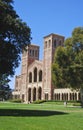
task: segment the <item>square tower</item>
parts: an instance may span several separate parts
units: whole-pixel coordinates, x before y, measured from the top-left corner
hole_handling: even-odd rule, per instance
[[[20,96],[21,94],[21,100],[22,98],[25,102],[27,99],[26,100],[27,96],[26,98],[27,91],[28,79],[28,69],[29,65],[33,63],[35,59],[36,60],[39,60],[39,46],[31,44],[32,45],[27,46],[25,50],[23,50],[22,57],[22,63],[21,76],[21,92]]]
[[[51,69],[54,58],[54,54],[56,50],[56,47],[61,46],[63,46],[64,40],[64,36],[62,36],[55,34],[51,33],[53,34],[48,35],[44,37],[44,50],[43,65],[43,98],[47,100],[52,100],[53,98],[53,91],[54,89],[52,83],[52,78]]]

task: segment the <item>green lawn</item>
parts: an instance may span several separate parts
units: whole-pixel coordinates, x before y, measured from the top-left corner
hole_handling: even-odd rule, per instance
[[[83,108],[77,107],[72,107],[68,105],[67,107],[64,107],[64,105],[57,105],[53,103],[34,104],[24,104],[6,103],[0,103],[0,130],[83,130]]]

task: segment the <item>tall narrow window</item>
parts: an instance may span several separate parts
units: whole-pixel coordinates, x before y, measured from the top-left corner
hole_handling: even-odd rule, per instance
[[[33,82],[32,81],[32,73],[30,71],[29,76],[29,83]]]
[[[39,82],[42,81],[42,70],[40,70],[39,73]]]
[[[54,49],[56,46],[56,38],[54,41]]]
[[[34,82],[37,82],[37,68],[35,68],[34,71]]]

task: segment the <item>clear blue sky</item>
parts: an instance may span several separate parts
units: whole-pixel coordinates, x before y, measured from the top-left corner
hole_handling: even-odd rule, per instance
[[[14,0],[14,9],[15,9],[17,13],[23,21],[27,23],[31,29],[32,34],[31,34],[33,39],[32,39],[31,43],[32,43],[36,44],[40,46],[40,59],[42,59],[43,55],[43,37],[51,33],[56,33],[65,36],[65,38],[70,37],[71,35],[72,30],[76,27],[81,26],[83,26],[83,0]],[[12,78],[10,84],[11,88],[14,88],[14,82],[15,82],[14,78]],[[20,74],[21,70],[21,66],[17,69],[16,70],[16,75]]]

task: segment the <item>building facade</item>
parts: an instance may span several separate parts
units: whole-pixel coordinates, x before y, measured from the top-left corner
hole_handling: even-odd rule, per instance
[[[59,46],[63,46],[64,40],[64,36],[59,35],[55,34],[52,33],[52,34],[45,36],[44,39],[43,59],[41,62],[39,59],[39,46],[35,45],[32,44],[27,47],[26,50],[23,51],[22,58],[22,64],[21,75],[17,76],[16,75],[15,82],[15,89],[13,93],[13,98],[18,98],[22,99],[22,101],[26,102],[26,103],[35,101],[36,100],[80,100],[80,93],[75,91],[76,90],[72,91],[71,90],[67,88],[61,89],[59,87],[59,89],[54,86],[53,87],[52,80],[51,67],[54,59],[54,55],[56,52],[56,48]]]

